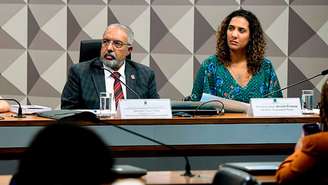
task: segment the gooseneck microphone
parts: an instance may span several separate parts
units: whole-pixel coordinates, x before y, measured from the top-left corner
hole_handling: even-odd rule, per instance
[[[158,144],[163,146],[173,151],[177,151],[178,150],[174,147],[161,142],[143,135],[141,134],[125,128],[118,125],[113,124],[109,124],[119,129],[129,133],[131,134],[142,138]],[[183,157],[184,157],[186,163],[185,167],[185,171],[183,175],[184,176],[192,177],[194,176],[191,172],[191,166],[188,157],[184,155]],[[141,99],[141,98],[138,93],[137,93],[121,80],[114,75],[112,75],[115,79],[117,79],[129,90],[139,98],[137,99]],[[111,74],[114,73],[108,69],[103,67],[101,63],[95,63],[92,65],[98,69],[107,71]]]
[[[309,78],[307,78],[303,80],[293,84],[281,89],[271,92],[263,96],[266,97],[267,97],[277,92],[279,92],[289,88],[297,85],[302,83],[313,79],[319,76],[324,76],[328,74],[328,69],[325,70],[320,73]]]
[[[158,144],[163,146],[173,151],[177,152],[177,149],[174,147],[161,142],[157,140],[153,139],[141,134],[125,128],[115,124],[110,123],[110,125],[115,127],[119,129],[142,138]],[[185,170],[184,174],[181,174],[184,176],[191,177],[195,176],[191,173],[191,166],[188,158],[185,154],[184,156],[185,162]]]
[[[98,63],[97,63],[93,65],[95,66],[95,67],[99,69],[108,71],[111,75],[114,79],[116,79],[122,83],[129,91],[136,95],[138,99],[141,99],[140,95],[137,93],[125,83],[119,78],[118,78],[114,75],[112,75],[114,73],[108,69],[103,67],[102,64]]]
[[[24,118],[25,117],[22,112],[22,108],[20,103],[15,99],[11,98],[0,98],[0,100],[11,101],[13,101],[17,103],[18,104],[18,108],[17,115],[16,114],[15,118]]]

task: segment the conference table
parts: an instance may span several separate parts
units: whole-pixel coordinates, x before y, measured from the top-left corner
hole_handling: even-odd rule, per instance
[[[295,143],[293,139],[289,140],[286,136],[293,135],[296,139],[298,135],[292,132],[295,132],[295,128],[299,129],[302,124],[319,122],[319,115],[315,114],[311,115],[280,117],[255,117],[242,113],[225,113],[224,115],[184,117],[175,117],[171,119],[129,119],[103,118],[96,122],[81,120],[78,124],[95,128],[99,128],[99,133],[104,135],[105,139],[109,135],[116,134],[115,137],[124,133],[117,133],[118,130],[111,131],[116,126],[127,128],[141,133],[145,135],[149,134],[153,137],[158,136],[157,140],[164,140],[169,132],[173,136],[173,139],[164,141],[177,149],[173,150],[165,146],[141,142],[134,144],[136,138],[132,138],[133,142],[112,144],[112,149],[114,157],[151,157],[174,156],[207,156],[230,155],[265,155],[288,154],[293,151]],[[26,138],[30,139],[36,131],[32,132],[29,137],[23,137],[25,144],[8,144],[12,139],[18,137],[12,135],[25,133],[30,128],[41,128],[48,125],[57,123],[56,120],[27,114],[25,118],[15,118],[13,113],[5,113],[0,115],[3,119],[0,120],[0,131],[4,129],[0,137],[9,137],[7,142],[0,138],[0,159],[19,159],[26,148],[27,143]],[[211,183],[215,174],[215,170],[197,170],[192,172],[197,176],[190,178],[181,176],[182,171],[149,171],[146,176],[140,178],[148,185],[162,185],[166,184],[185,185],[183,184],[203,185]],[[265,176],[255,176],[263,184],[274,184],[275,180],[273,174]],[[226,127],[232,127],[227,130],[231,132],[237,137],[246,130],[246,134],[240,138],[231,140],[231,134],[217,139],[216,138],[227,132]],[[0,175],[0,185],[9,183],[10,175]],[[289,134],[280,135],[271,142],[270,142],[274,135],[272,130],[278,133],[284,131]],[[205,129],[204,134],[195,138],[194,134],[189,137],[190,132],[204,132],[201,129]],[[280,142],[280,137],[285,137],[286,142]],[[261,134],[261,142],[257,142],[259,136],[255,134]],[[262,126],[257,130],[251,127],[253,126]],[[245,138],[251,141],[242,143]],[[12,132],[18,129],[22,129],[16,133]],[[224,138],[228,141],[219,142]],[[262,137],[266,135],[271,135],[267,138]],[[111,127],[111,130],[106,130],[107,127]],[[3,134],[9,131],[14,133]],[[159,136],[162,131],[164,136]],[[127,134],[121,137],[127,137]],[[113,134],[106,134],[110,132]]]
[[[171,119],[129,119],[107,118],[101,118],[99,122],[90,122],[92,121],[81,122],[81,124],[86,126],[95,125],[113,125],[111,124],[120,125],[167,125],[208,124],[252,124],[275,123],[279,124],[292,123],[311,123],[319,121],[319,114],[307,114],[299,116],[269,117],[270,116],[262,117],[258,117],[250,116],[245,113],[226,113],[223,115],[195,116],[191,117],[174,117]],[[14,113],[5,113],[0,115],[5,119],[0,120],[0,127],[7,126],[46,126],[56,122],[56,120],[48,118],[41,117],[34,115],[24,115],[27,117],[21,118],[16,118]]]
[[[183,172],[184,171],[151,171],[146,174],[146,175],[141,177],[140,180],[147,185],[209,185],[212,183],[214,176],[216,172],[215,170],[197,170],[191,172],[196,176],[192,177],[188,177],[182,176]],[[260,176],[255,176],[258,181],[263,185],[276,185],[274,175],[258,175]],[[10,181],[11,177],[11,175],[0,175],[0,185],[8,185]]]
[[[175,117],[171,119],[128,119],[106,118],[101,119],[95,122],[89,121],[78,121],[79,124],[92,127],[98,129],[100,134],[111,143],[114,157],[141,157],[176,156],[190,155],[197,156],[236,155],[253,155],[261,154],[265,155],[276,154],[289,154],[293,149],[295,142],[295,138],[298,138],[298,133],[295,133],[295,128],[299,129],[301,124],[319,122],[319,114],[282,117],[255,117],[242,113],[226,113],[223,115],[184,117]],[[0,159],[17,159],[24,150],[28,142],[36,131],[31,132],[29,137],[22,136],[22,132],[27,132],[30,127],[38,128],[56,123],[56,120],[27,114],[25,118],[15,118],[13,113],[0,114],[4,119],[0,119],[0,137],[9,137],[0,140]],[[130,129],[157,139],[176,148],[174,152],[167,147],[147,141],[139,141],[124,131],[114,130],[113,125]],[[15,134],[21,134],[18,143],[11,144],[10,142],[16,139]],[[281,136],[281,129],[289,133]],[[262,142],[257,142],[259,136]],[[124,141],[127,137],[131,141]],[[248,138],[249,142],[242,142]],[[3,134],[1,134],[1,129],[4,129]],[[13,131],[20,129],[18,133]],[[232,132],[233,136],[227,133]],[[288,138],[291,134],[293,138]],[[167,137],[169,132],[170,138]],[[269,137],[277,137],[274,139]],[[109,126],[112,129],[108,130]],[[7,132],[13,132],[12,134]]]

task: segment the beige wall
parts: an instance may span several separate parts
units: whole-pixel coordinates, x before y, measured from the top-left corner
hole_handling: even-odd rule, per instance
[[[318,73],[328,68],[328,10],[328,0],[197,0],[69,0],[17,0],[0,0],[0,54],[1,58],[0,73],[0,94],[6,97],[18,98],[21,102],[51,106],[55,108],[60,106],[60,95],[66,80],[67,68],[78,61],[80,39],[100,38],[106,26],[110,23],[118,22],[129,25],[135,32],[136,40],[134,47],[133,60],[148,65],[156,71],[156,75],[159,93],[163,98],[181,99],[191,92],[194,75],[203,59],[215,51],[215,31],[218,25],[227,14],[240,7],[253,11],[261,21],[268,41],[267,57],[273,62],[282,87],[286,86]],[[301,89],[315,89],[317,96],[325,78],[320,77],[284,92],[286,96],[291,97],[298,96]]]

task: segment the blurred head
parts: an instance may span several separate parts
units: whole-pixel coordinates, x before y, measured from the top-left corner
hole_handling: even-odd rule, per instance
[[[0,112],[5,112],[10,111],[10,104],[6,101],[0,100]],[[1,95],[0,98],[2,98]]]
[[[323,128],[326,132],[328,129],[328,81],[327,79],[322,87],[321,92],[320,109],[320,117],[322,125],[323,123]]]
[[[113,69],[114,70],[118,70],[124,62],[126,58],[131,52],[133,48],[132,49],[133,35],[134,35],[132,30],[128,27],[124,25],[120,24],[110,24],[106,29],[103,35],[101,50],[100,58],[105,65]]]
[[[264,58],[266,43],[261,25],[259,21],[255,15],[249,11],[241,9],[233,12],[226,17],[220,25],[216,34],[217,37],[216,54],[218,58],[221,62],[227,66],[229,66],[231,61],[231,53],[237,51],[244,52],[246,56],[248,68],[250,72],[255,73],[259,68],[261,63]]]
[[[90,129],[76,125],[67,123],[58,123],[46,127],[36,134],[20,162],[19,163],[18,170],[15,176],[15,181],[17,185],[28,185],[32,184],[39,185],[67,185],[78,184],[99,185],[108,184],[112,182],[114,178],[111,168],[112,168],[113,162],[110,149],[98,135]]]

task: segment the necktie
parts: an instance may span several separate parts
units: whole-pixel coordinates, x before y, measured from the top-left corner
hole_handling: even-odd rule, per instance
[[[120,73],[115,71],[115,72],[112,73],[111,76],[112,77],[114,78],[114,95],[116,108],[117,108],[119,100],[122,99],[124,99],[124,96],[121,84],[119,80],[118,80],[120,77],[121,76]]]

